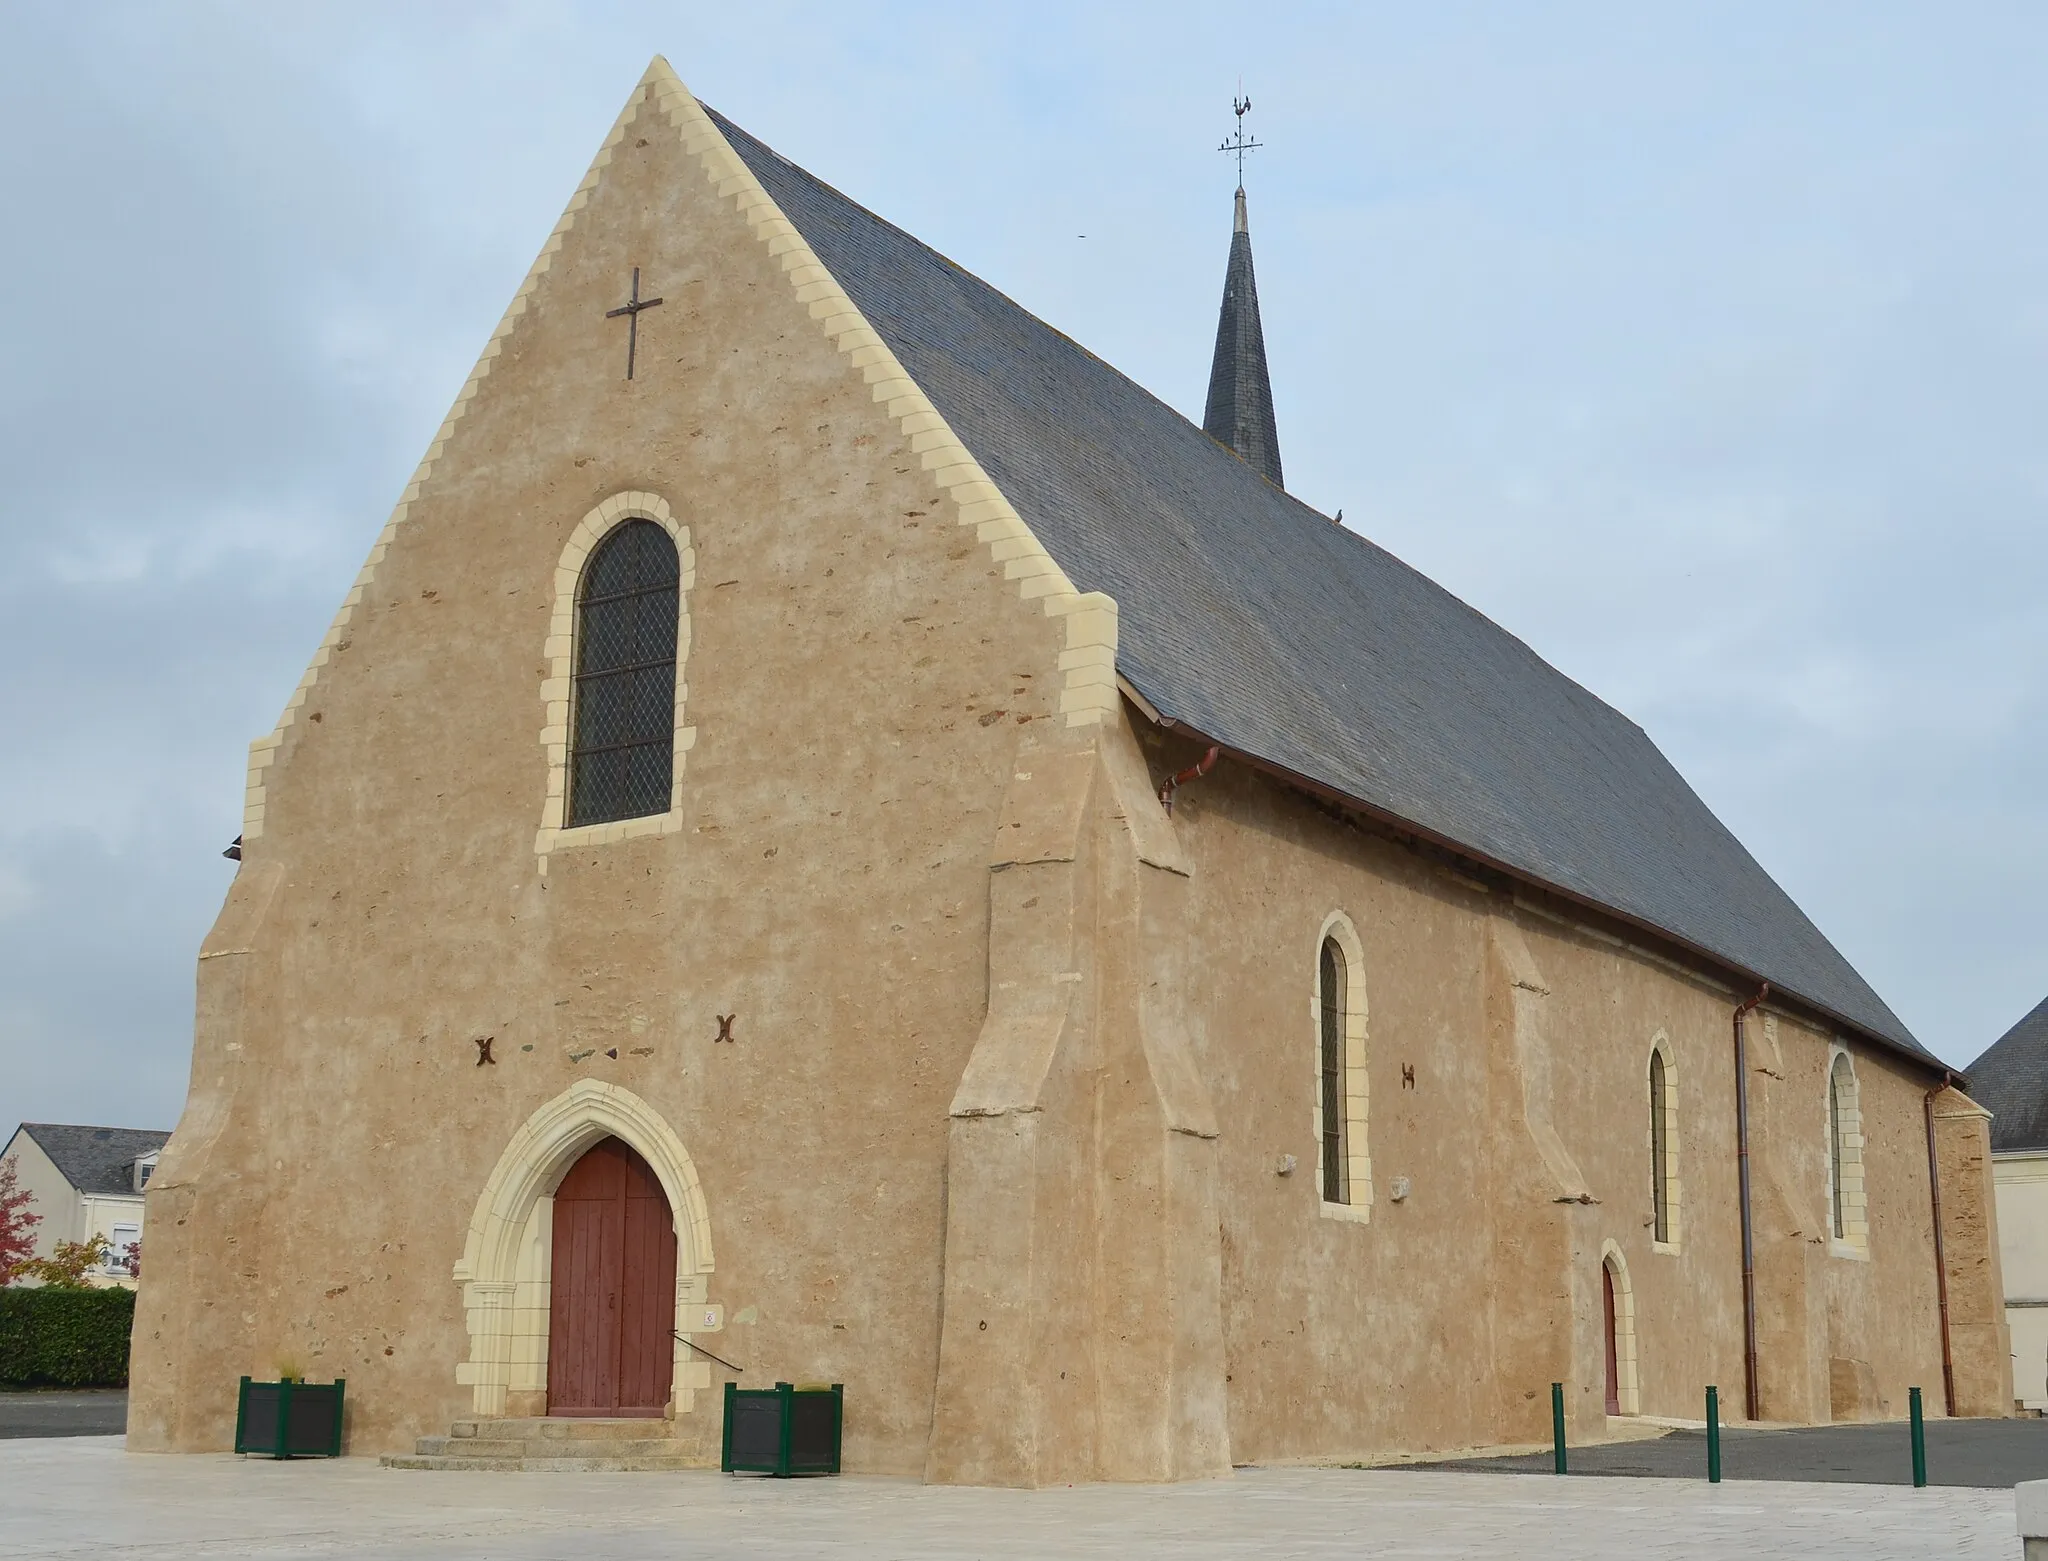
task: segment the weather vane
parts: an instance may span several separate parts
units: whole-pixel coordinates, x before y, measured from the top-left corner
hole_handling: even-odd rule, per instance
[[[1247,152],[1260,149],[1263,144],[1247,137],[1243,122],[1244,117],[1253,107],[1248,96],[1233,96],[1233,109],[1237,122],[1237,127],[1233,136],[1219,146],[1218,151],[1236,153],[1239,189],[1242,189],[1244,157]]]

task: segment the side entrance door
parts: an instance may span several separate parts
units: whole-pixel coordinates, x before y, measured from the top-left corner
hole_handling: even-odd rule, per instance
[[[1613,1271],[1604,1261],[1601,1266],[1603,1299],[1605,1360],[1605,1412],[1612,1417],[1621,1414],[1619,1391],[1617,1321]]]
[[[664,1411],[672,1385],[676,1247],[672,1213],[658,1180],[643,1158],[620,1140],[608,1137],[584,1153],[557,1189],[553,1206],[548,1411],[553,1416],[659,1417]]]

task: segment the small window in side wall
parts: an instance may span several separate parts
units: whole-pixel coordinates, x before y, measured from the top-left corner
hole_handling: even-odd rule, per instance
[[[675,692],[680,572],[676,547],[664,526],[645,520],[630,520],[616,527],[593,551],[579,586],[572,702],[568,826],[575,827],[668,812],[671,804],[675,734]]]
[[[1670,1145],[1670,1086],[1669,1073],[1661,1050],[1652,1050],[1649,1069],[1649,1099],[1651,1146],[1653,1237],[1656,1242],[1668,1244],[1672,1241],[1672,1171]]]
[[[1368,1082],[1366,1048],[1366,995],[1362,953],[1355,931],[1343,915],[1332,915],[1325,925],[1313,964],[1314,1104],[1316,1178],[1322,1214],[1363,1224],[1368,1219],[1374,1199],[1372,1168],[1368,1148]]]
[[[1862,1247],[1868,1235],[1860,1109],[1860,1090],[1850,1055],[1838,1050],[1830,1063],[1828,1090],[1828,1143],[1830,1234],[1836,1242],[1853,1247]]]
[[[1346,1124],[1347,1104],[1345,997],[1346,962],[1335,939],[1325,937],[1320,954],[1320,1062],[1321,1184],[1323,1201],[1342,1205],[1350,1202]]]

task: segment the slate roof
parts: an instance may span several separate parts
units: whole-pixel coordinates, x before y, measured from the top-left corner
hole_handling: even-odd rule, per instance
[[[1905,1054],[1938,1066],[1888,1007],[1701,801],[1640,728],[1541,660],[1522,642],[1374,544],[1293,499],[1166,404],[948,259],[853,202],[714,113],[728,140],[1080,591],[1103,590],[1119,603],[1119,672],[1166,718],[1541,884],[1662,933],[1744,976],[1761,978]]]
[[[2044,1000],[1971,1065],[1969,1077],[1971,1098],[1993,1114],[1990,1133],[1993,1152],[2048,1149],[2048,1000]]]
[[[32,1138],[73,1186],[81,1193],[97,1195],[135,1194],[132,1167],[136,1158],[161,1149],[171,1135],[165,1131],[38,1123],[22,1123],[19,1132]]]

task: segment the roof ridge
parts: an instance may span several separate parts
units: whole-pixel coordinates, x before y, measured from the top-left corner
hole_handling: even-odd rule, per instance
[[[1332,526],[1342,524],[1258,471],[1193,418],[1054,323],[1035,313],[998,285],[756,137],[700,98],[699,105],[728,134],[736,133],[778,163],[812,183],[977,286],[984,289],[1089,360],[1148,398],[1157,407],[1181,421],[1190,432],[1203,436],[1222,453],[1306,513]]]
[[[1828,1028],[1840,1025],[1932,1068],[1940,1065],[1634,722],[1476,608],[1361,534],[1340,549],[1330,520],[1264,479],[1168,403],[988,283],[721,117],[715,122],[784,215],[1070,579],[1119,603],[1116,672],[1160,713],[1236,752],[1625,922],[1712,961],[1733,988],[1761,976]]]
[[[1293,508],[1398,565],[1465,612],[1509,638],[1530,657],[1648,737],[1642,726],[1590,687],[1555,668],[1520,635],[1366,534],[1322,511],[1248,463],[1228,445],[1165,398],[978,273],[766,143],[700,98],[698,104],[726,134],[738,134],[785,168],[806,179],[1020,313],[1181,422],[1188,431],[1202,436],[1223,456],[1258,479]]]

